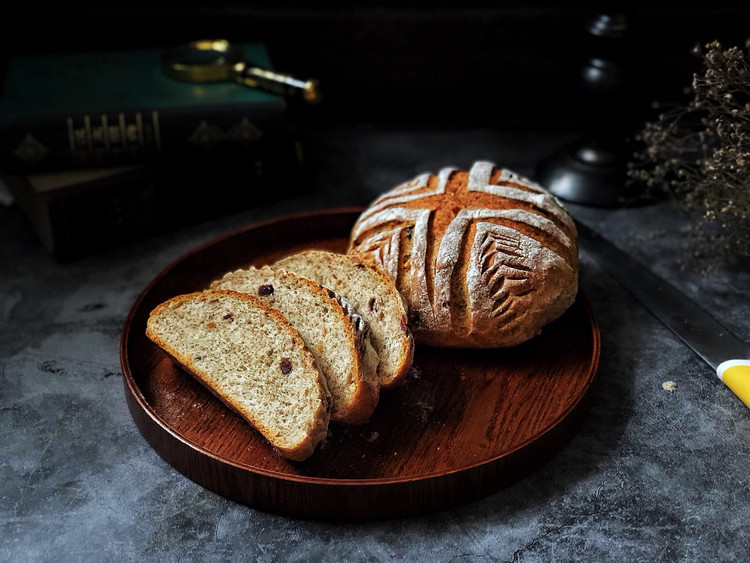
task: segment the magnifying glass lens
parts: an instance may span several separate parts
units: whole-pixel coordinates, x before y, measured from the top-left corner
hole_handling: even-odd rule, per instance
[[[162,66],[164,74],[173,79],[191,82],[209,82],[234,80],[233,65],[241,59],[241,50],[225,41],[198,41],[168,50],[162,55]]]
[[[229,64],[226,52],[215,50],[202,50],[194,49],[192,50],[185,50],[174,62],[186,65],[194,66],[215,65],[224,65]]]

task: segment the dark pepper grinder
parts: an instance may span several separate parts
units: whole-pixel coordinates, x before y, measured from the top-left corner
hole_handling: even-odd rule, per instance
[[[623,13],[597,15],[586,27],[590,56],[581,69],[580,107],[583,111],[583,135],[577,140],[557,151],[538,165],[536,177],[537,181],[555,195],[567,201],[594,206],[617,206],[633,202],[638,195],[626,180],[627,163],[632,153],[626,138],[633,134],[643,103],[644,93],[634,76],[633,58],[628,35],[628,21]]]

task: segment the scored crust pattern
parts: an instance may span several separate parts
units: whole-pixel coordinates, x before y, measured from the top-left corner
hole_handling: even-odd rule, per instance
[[[554,196],[530,180],[488,162],[476,162],[468,173],[452,168],[443,168],[438,175],[423,174],[381,196],[359,218],[352,231],[350,252],[370,254],[394,281],[409,305],[412,328],[418,341],[436,345],[484,347],[513,345],[531,337],[545,324],[558,317],[574,301],[577,290],[578,247],[574,223]]]

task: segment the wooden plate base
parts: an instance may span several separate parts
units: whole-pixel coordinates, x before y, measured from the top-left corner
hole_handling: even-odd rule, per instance
[[[345,251],[349,230],[361,209],[343,209],[286,217],[246,227],[191,251],[161,272],[138,297],[125,323],[120,347],[127,403],[136,425],[153,448],[171,465],[196,483],[238,502],[275,513],[323,519],[370,519],[406,516],[433,511],[481,498],[523,478],[557,454],[576,432],[584,416],[598,364],[600,341],[595,317],[582,295],[561,318],[544,329],[541,335],[515,348],[491,350],[451,350],[417,346],[413,368],[402,388],[382,392],[379,406],[369,423],[355,427],[331,426],[329,440],[305,462],[291,462],[278,456],[254,429],[246,424],[185,373],[144,336],[147,314],[159,303],[175,295],[202,289],[225,272],[252,264],[261,265],[306,247]]]

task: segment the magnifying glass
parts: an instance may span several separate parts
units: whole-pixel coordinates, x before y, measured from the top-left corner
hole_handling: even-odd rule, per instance
[[[240,47],[232,44],[226,40],[198,40],[169,49],[162,54],[162,71],[167,77],[184,82],[221,82],[230,81],[267,91],[287,97],[299,97],[311,105],[320,101],[319,85],[317,80],[301,80],[294,77],[254,66],[243,59]]]

